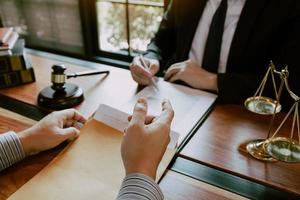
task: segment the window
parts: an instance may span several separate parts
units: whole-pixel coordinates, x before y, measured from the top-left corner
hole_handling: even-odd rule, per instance
[[[164,8],[164,0],[97,0],[96,3],[97,14],[98,32],[99,50],[102,51],[125,55],[129,56],[146,51],[148,45],[156,32],[162,19]]]
[[[26,44],[30,46],[34,46],[79,54],[83,52],[84,48],[83,42],[79,8],[78,0],[1,0],[0,7],[0,12],[4,26],[15,26],[20,34],[26,38]]]
[[[164,10],[164,6],[168,0],[0,0],[0,16],[4,26],[14,26],[18,31],[26,40],[26,46],[39,49],[94,61],[107,64],[123,67],[127,67],[132,57],[145,51],[150,41],[154,36],[160,24]]]

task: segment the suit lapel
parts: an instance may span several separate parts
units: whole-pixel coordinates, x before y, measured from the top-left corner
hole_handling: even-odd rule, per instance
[[[179,51],[177,57],[177,59],[182,60],[184,60],[188,58],[188,56],[194,36],[204,9],[207,0],[177,0],[182,3],[181,4],[179,9],[177,10],[181,10],[180,16],[181,16],[180,29],[181,34],[179,34],[179,46],[178,44]]]
[[[243,58],[242,57],[243,53],[245,53],[246,46],[250,35],[253,30],[253,27],[255,23],[256,19],[261,12],[267,0],[247,0],[242,11],[239,21],[237,25],[235,33],[232,42],[228,58],[227,66],[227,70],[229,70],[233,68],[231,67],[238,66],[240,62],[241,63]]]

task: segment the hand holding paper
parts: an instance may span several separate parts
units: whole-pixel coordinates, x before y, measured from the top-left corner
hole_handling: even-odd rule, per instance
[[[140,98],[134,108],[134,111],[129,125],[127,129],[123,140],[121,149],[124,166],[127,174],[134,173],[142,173],[151,177],[155,180],[157,168],[166,150],[168,144],[170,140],[170,128],[172,120],[174,116],[174,112],[171,105],[169,101],[165,100],[162,104],[162,111],[161,115],[155,118],[151,118],[147,117],[147,102],[145,98]]]

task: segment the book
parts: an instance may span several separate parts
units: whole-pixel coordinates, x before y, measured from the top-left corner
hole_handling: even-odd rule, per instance
[[[1,28],[0,29],[0,47],[4,42],[5,44],[13,31],[13,28],[11,27],[3,27]]]
[[[8,50],[13,48],[16,42],[19,37],[19,34],[16,32],[12,32],[9,36],[9,37],[5,43],[2,43],[1,47],[0,45],[0,50]]]
[[[0,73],[0,89],[2,88],[6,88],[20,85],[34,82],[35,81],[35,77],[33,68],[28,68],[28,69],[16,71],[8,72],[4,73]]]
[[[2,73],[14,71],[23,70],[27,69],[31,67],[31,64],[28,59],[24,50],[25,43],[24,39],[19,39],[16,43],[13,49],[5,51],[0,51],[0,73]],[[1,54],[3,53],[1,52],[7,52],[5,53]]]

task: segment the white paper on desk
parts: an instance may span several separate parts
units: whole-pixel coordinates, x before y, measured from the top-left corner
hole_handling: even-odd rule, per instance
[[[123,132],[126,127],[128,126],[129,122],[128,123],[128,118],[130,115],[130,113],[127,113],[107,105],[103,104],[101,104],[95,114],[94,119],[97,119],[95,120],[100,121],[107,125],[120,131]],[[176,132],[171,130],[170,135],[170,142],[168,146],[168,148],[175,148],[177,144],[179,136],[179,133]]]
[[[135,105],[139,97],[146,97],[148,101],[148,115],[157,116],[161,115],[161,104],[164,99],[169,99],[171,103],[175,113],[171,129],[171,139],[170,146],[174,146],[175,143],[181,143],[197,123],[204,115],[217,98],[217,95],[203,91],[194,89],[184,86],[167,82],[160,78],[156,83],[156,87],[152,86],[148,86],[141,91],[128,102],[124,102],[117,105],[100,105],[98,111],[95,116],[95,119],[103,122],[121,131],[128,125],[127,117],[132,113]]]

